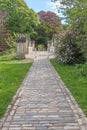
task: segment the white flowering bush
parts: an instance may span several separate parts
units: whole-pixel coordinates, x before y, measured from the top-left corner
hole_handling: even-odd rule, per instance
[[[56,58],[58,62],[68,64],[76,64],[83,63],[85,60],[84,52],[82,52],[82,50],[80,46],[78,46],[78,44],[76,42],[76,33],[73,31],[65,31],[67,32],[63,32],[59,37],[56,49]]]

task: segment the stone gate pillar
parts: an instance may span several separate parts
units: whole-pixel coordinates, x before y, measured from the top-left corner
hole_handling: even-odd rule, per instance
[[[27,45],[26,44],[26,36],[22,34],[18,36],[20,37],[17,38],[17,58],[20,59],[24,59],[25,57]]]
[[[32,45],[33,51],[35,50],[35,41],[31,41]]]
[[[50,51],[51,42],[49,41],[47,41],[47,51]]]

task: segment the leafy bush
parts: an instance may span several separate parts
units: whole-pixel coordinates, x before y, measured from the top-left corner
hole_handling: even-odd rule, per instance
[[[75,32],[71,31],[66,31],[68,32],[63,32],[62,35],[59,36],[58,45],[57,43],[56,52],[56,58],[58,62],[68,64],[76,64],[83,63],[85,60],[84,52],[82,50],[80,46],[79,47],[76,41],[76,36]]]
[[[38,46],[38,50],[41,51],[45,51],[46,50],[44,45],[43,44],[39,44]]]

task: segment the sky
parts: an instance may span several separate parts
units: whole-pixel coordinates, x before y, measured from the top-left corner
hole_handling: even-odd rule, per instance
[[[31,7],[34,11],[38,12],[42,10],[47,11],[54,11],[54,12],[58,10],[56,8],[55,10],[53,6],[55,5],[50,1],[52,0],[24,0],[27,4],[29,7],[30,9]]]

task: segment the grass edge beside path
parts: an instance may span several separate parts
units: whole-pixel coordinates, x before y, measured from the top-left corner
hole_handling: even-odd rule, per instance
[[[79,65],[75,66],[69,65],[58,64],[53,58],[51,61],[51,62],[57,72],[60,76],[62,80],[70,91],[81,108],[86,116],[87,118],[87,74],[86,76],[81,74],[83,66],[84,68],[84,65],[87,69],[87,63],[83,65]]]
[[[1,119],[4,115],[9,105],[12,101],[13,98],[20,86],[25,77],[29,70],[32,64],[32,62],[30,63],[13,63],[15,64],[11,63],[10,64],[8,63],[0,63],[0,117]]]

